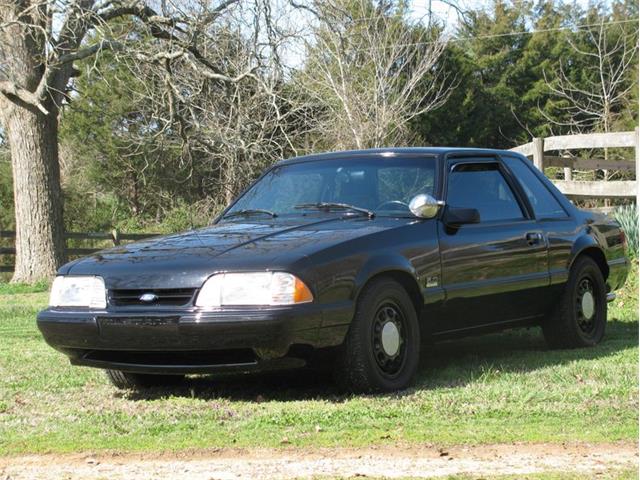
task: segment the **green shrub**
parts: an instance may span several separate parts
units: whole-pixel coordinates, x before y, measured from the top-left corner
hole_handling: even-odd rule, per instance
[[[638,258],[638,245],[639,241],[638,226],[639,217],[637,205],[633,204],[620,207],[614,211],[613,216],[618,221],[626,235],[629,255]]]

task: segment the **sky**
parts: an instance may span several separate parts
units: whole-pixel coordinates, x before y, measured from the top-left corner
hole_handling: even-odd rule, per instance
[[[414,20],[427,23],[429,16],[429,5],[431,8],[433,20],[444,23],[445,29],[449,34],[453,34],[459,18],[459,12],[450,4],[456,4],[459,10],[466,11],[475,10],[484,6],[488,7],[492,5],[493,0],[409,0],[411,11],[411,16]],[[304,63],[305,57],[304,47],[301,43],[293,42],[286,50],[283,56],[286,64],[290,67],[294,68],[299,67]],[[305,16],[299,12],[291,12],[289,9],[289,14],[297,17],[296,22],[300,25],[304,25],[308,20]],[[566,3],[572,3],[581,8],[586,8],[591,0],[565,0]],[[275,0],[275,5],[283,5],[280,0]]]
[[[453,3],[439,0],[411,0],[412,16],[417,20],[422,20],[427,21],[429,14],[429,5],[431,5],[431,10],[434,18],[445,22],[449,26],[455,25],[458,17],[456,9],[449,4]],[[476,7],[488,2],[484,2],[477,0],[455,0],[459,7],[464,10]]]
[[[458,19],[458,14],[456,9],[450,5],[454,3],[462,10],[467,10],[480,8],[483,6],[490,6],[492,2],[480,0],[410,0],[412,15],[416,20],[424,20],[428,19],[429,5],[430,3],[434,19],[443,20],[448,27],[454,27]],[[572,3],[582,8],[586,8],[591,0],[569,0],[565,3]]]

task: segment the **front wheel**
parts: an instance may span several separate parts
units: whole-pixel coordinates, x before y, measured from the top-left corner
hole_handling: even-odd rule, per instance
[[[118,370],[105,370],[107,376],[112,384],[119,389],[134,389],[154,387],[162,387],[175,386],[184,380],[184,375],[164,375],[144,374],[125,372]]]
[[[356,392],[391,391],[403,389],[409,386],[416,372],[419,360],[420,334],[416,311],[412,302],[405,289],[397,282],[389,278],[379,278],[366,286],[358,301],[355,315],[344,343],[340,349],[334,372],[338,385],[347,391]]]
[[[543,325],[543,334],[548,344],[553,348],[574,348],[594,346],[600,342],[604,336],[607,318],[606,286],[601,270],[591,258],[584,256],[578,258],[571,269],[570,274],[560,301],[550,317],[546,319]]]

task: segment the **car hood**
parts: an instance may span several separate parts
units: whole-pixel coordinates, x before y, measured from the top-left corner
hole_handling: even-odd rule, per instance
[[[325,218],[279,219],[263,221],[224,222],[200,229],[163,237],[158,237],[102,251],[70,263],[60,270],[60,274],[87,275],[99,275],[104,278],[107,288],[198,288],[210,274],[221,271],[286,270],[305,257],[321,250],[345,241],[414,222],[414,219],[368,218],[350,216]]]

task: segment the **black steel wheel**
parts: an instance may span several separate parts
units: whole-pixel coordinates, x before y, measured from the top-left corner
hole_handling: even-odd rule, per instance
[[[372,342],[375,359],[378,366],[382,374],[392,377],[401,372],[406,360],[406,342],[404,338],[404,334],[407,330],[406,325],[406,320],[400,308],[393,302],[388,302],[379,307],[374,317],[372,333]]]
[[[410,385],[418,367],[420,344],[420,334],[416,309],[407,292],[402,285],[390,278],[382,277],[371,281],[363,290],[358,299],[356,311],[344,343],[340,348],[334,372],[337,383],[345,390],[355,392],[392,391],[404,389]]]
[[[607,318],[606,286],[601,270],[592,258],[585,256],[579,256],[572,267],[560,301],[551,314],[543,323],[543,333],[548,344],[553,348],[573,348],[593,346],[599,343],[604,336]]]
[[[577,291],[575,297],[575,308],[576,320],[581,331],[587,335],[592,335],[597,326],[596,317],[596,295],[594,291],[594,286],[592,281],[588,276],[583,278],[579,281]]]

